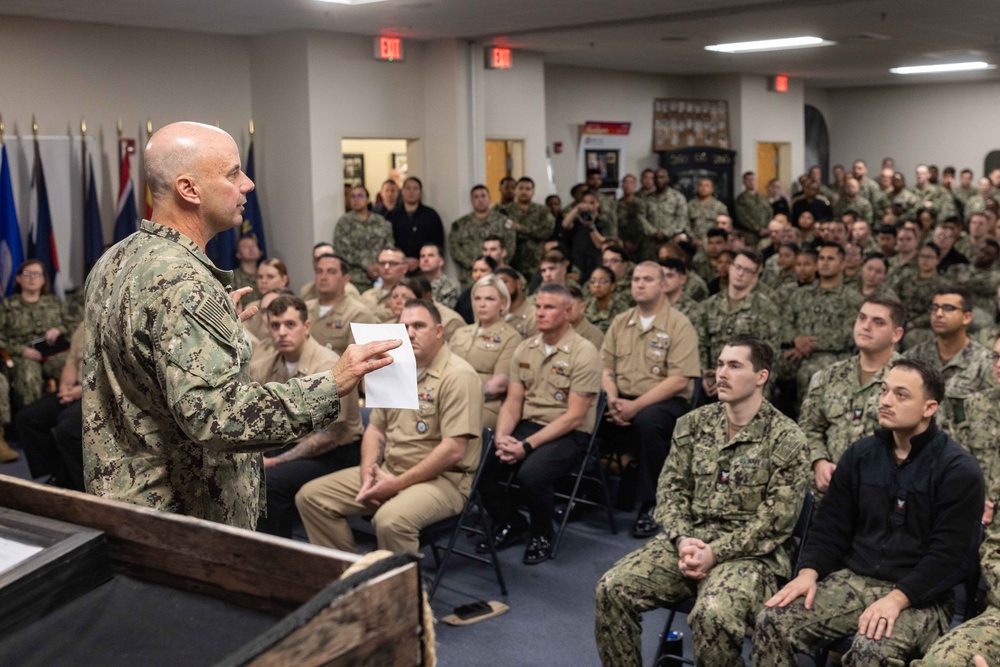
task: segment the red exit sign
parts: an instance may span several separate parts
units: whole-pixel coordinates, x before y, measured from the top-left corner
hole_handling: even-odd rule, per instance
[[[789,88],[789,79],[787,75],[777,75],[772,77],[769,82],[769,89],[775,92],[784,93],[788,92]]]
[[[401,38],[395,37],[376,37],[374,43],[374,55],[376,59],[390,62],[403,60],[403,46]]]
[[[511,69],[512,65],[512,56],[510,48],[498,47],[486,47],[486,53],[485,63],[487,69]]]

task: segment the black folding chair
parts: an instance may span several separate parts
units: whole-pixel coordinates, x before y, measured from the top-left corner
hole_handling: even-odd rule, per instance
[[[574,505],[578,504],[604,508],[613,534],[617,534],[617,526],[607,481],[596,443],[598,430],[607,406],[608,401],[606,393],[602,390],[597,399],[595,424],[590,437],[585,455],[578,471],[570,474],[573,481],[572,491],[568,494],[556,492],[555,496],[566,501],[566,507],[553,542],[552,556],[554,560],[562,536]],[[599,486],[603,502],[578,497],[580,486],[583,480],[591,481]]]
[[[657,651],[653,663],[653,667],[661,667],[672,662],[691,665],[695,664],[693,659],[666,653],[668,638],[677,613],[689,614],[695,604],[697,597],[691,596],[668,606],[669,614],[664,628],[660,636]],[[792,560],[796,565],[807,537],[814,503],[814,497],[812,491],[807,491],[797,520],[791,536],[797,540]]]
[[[443,576],[450,557],[454,554],[492,565],[502,595],[507,596],[507,588],[501,570],[498,558],[491,539],[486,539],[485,543],[489,546],[488,556],[454,548],[460,533],[464,532],[489,537],[493,534],[491,522],[482,504],[478,488],[486,461],[494,452],[494,433],[492,429],[483,429],[481,457],[473,481],[470,495],[459,514],[426,527],[420,533],[421,546],[430,546],[436,565],[436,571],[428,593],[428,600],[432,600]],[[447,536],[447,546],[442,547],[439,542]]]

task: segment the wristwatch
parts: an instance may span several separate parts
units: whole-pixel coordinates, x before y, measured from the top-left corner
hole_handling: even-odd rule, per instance
[[[520,441],[526,456],[530,454],[534,449],[532,445],[525,440]]]

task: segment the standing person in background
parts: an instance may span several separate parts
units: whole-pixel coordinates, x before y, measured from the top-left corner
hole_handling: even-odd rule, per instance
[[[516,200],[503,209],[513,221],[517,238],[516,245],[510,265],[524,276],[533,275],[538,267],[544,250],[543,244],[551,236],[555,226],[554,217],[545,207],[532,202],[535,187],[533,179],[523,177],[518,180],[515,192]]]
[[[400,197],[400,189],[398,183],[392,179],[387,179],[383,184],[377,196],[377,202],[372,208],[373,212],[385,217],[391,212],[398,209],[402,206],[402,201]]]
[[[495,236],[501,239],[501,244],[509,253],[516,247],[516,237],[513,221],[498,209],[490,207],[490,196],[487,188],[481,184],[473,187],[470,196],[473,211],[455,221],[450,228],[448,236],[448,246],[451,257],[458,270],[460,284],[463,290],[469,288],[474,282],[470,277],[473,261],[482,254],[483,243],[488,239]]]
[[[434,209],[422,204],[422,182],[416,176],[410,176],[404,182],[402,189],[403,206],[389,213],[386,217],[392,226],[396,246],[403,250],[406,256],[407,272],[412,272],[418,269],[420,248],[430,242],[443,249],[445,242],[444,228],[440,217]]]
[[[243,236],[238,240],[237,245],[236,257],[238,264],[234,270],[232,286],[235,291],[249,286],[252,291],[241,299],[241,303],[246,306],[255,301],[259,301],[262,296],[257,287],[257,272],[258,264],[261,258],[261,251],[255,238],[251,236]]]
[[[393,227],[377,210],[369,210],[368,191],[362,187],[356,187],[351,190],[350,196],[351,210],[339,219],[334,227],[333,248],[334,252],[343,256],[351,265],[351,281],[361,293],[372,287],[374,281],[379,275],[377,260],[380,250],[393,244]],[[395,188],[395,183],[387,181]]]

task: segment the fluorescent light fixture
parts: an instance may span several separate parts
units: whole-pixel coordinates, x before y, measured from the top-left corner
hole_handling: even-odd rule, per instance
[[[941,73],[995,69],[997,66],[981,61],[930,65],[897,67],[889,69],[891,73],[908,75],[917,74],[922,74]]]
[[[795,37],[732,43],[711,45],[704,47],[706,50],[727,53],[737,53],[807,48],[833,45],[835,42],[812,36]]]
[[[373,3],[378,2],[383,2],[387,0],[316,0],[319,2],[348,5],[357,5]]]

